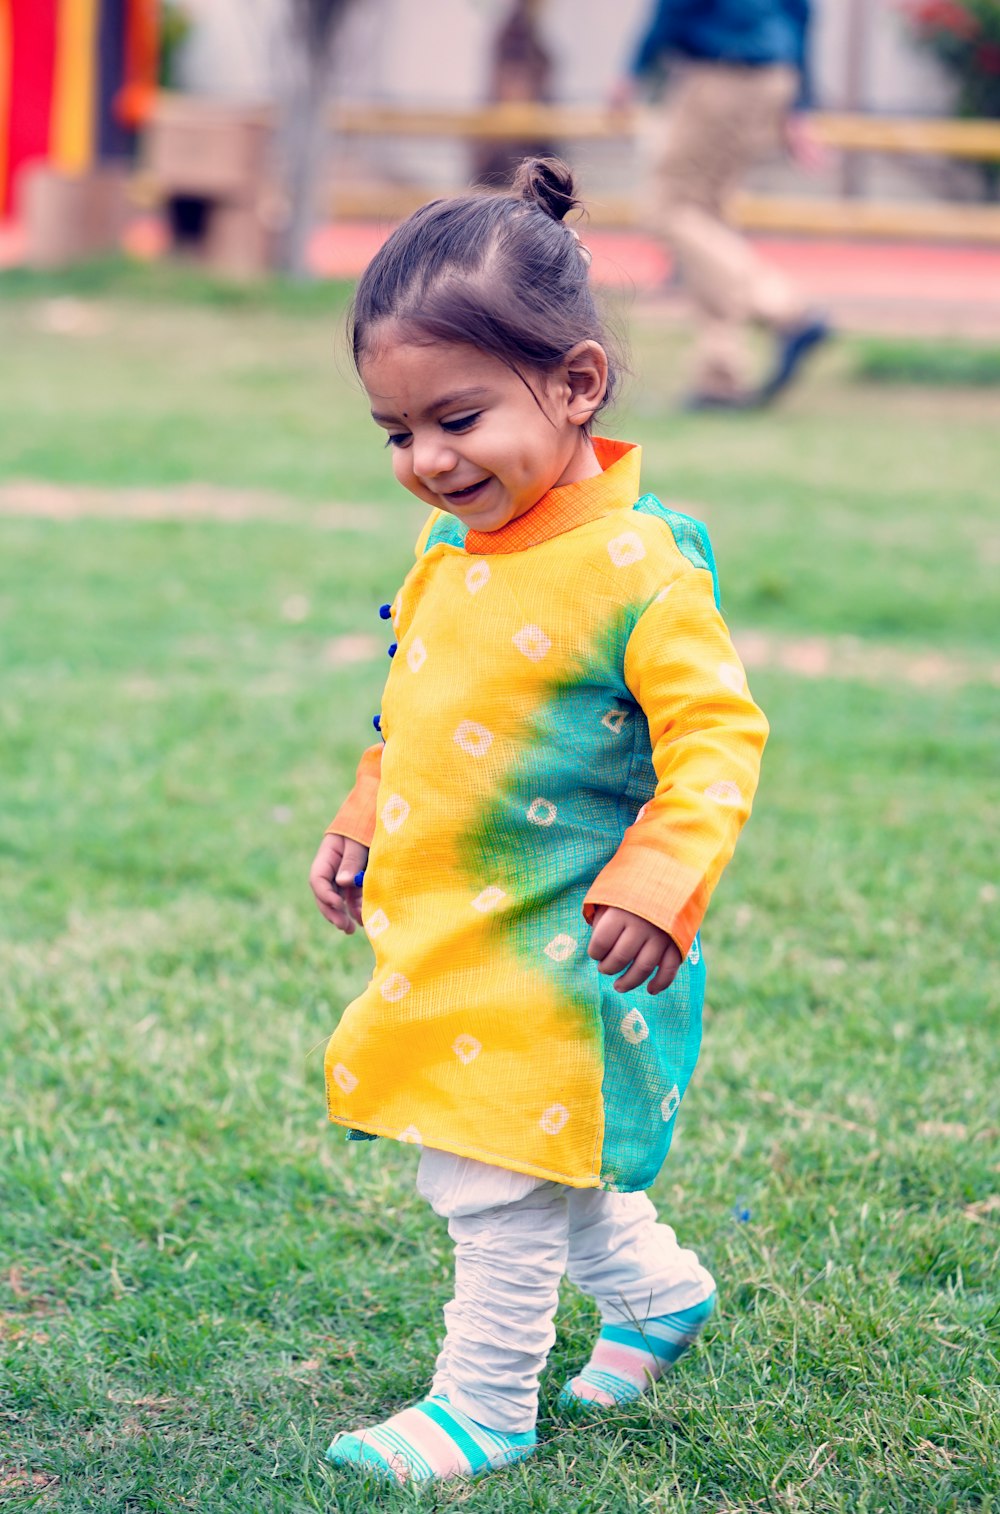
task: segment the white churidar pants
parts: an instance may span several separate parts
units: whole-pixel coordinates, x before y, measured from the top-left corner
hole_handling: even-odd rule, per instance
[[[714,1292],[715,1283],[694,1252],[680,1247],[672,1227],[660,1223],[647,1194],[572,1188],[427,1148],[422,1152],[417,1177],[417,1190],[448,1223],[455,1250],[455,1296],[445,1307],[446,1339],[436,1364],[431,1393],[448,1399],[476,1421],[502,1431],[524,1432],[536,1424],[539,1376],[556,1336],[553,1324],[562,1274],[597,1301],[603,1323],[637,1322],[693,1307]]]

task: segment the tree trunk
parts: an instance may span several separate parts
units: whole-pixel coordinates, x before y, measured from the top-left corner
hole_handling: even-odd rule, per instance
[[[354,0],[285,0],[289,8],[289,51],[281,143],[285,165],[286,219],[279,250],[279,266],[294,277],[306,279],[308,243],[313,228],[316,196],[326,161],[328,141],[326,109],[330,94],[333,45],[341,24]]]
[[[287,216],[279,250],[279,266],[293,277],[301,279],[308,277],[307,253],[315,215],[317,191],[326,159],[326,105],[328,97],[328,68],[324,59],[311,61],[298,88],[291,91],[286,106],[283,132],[286,167]]]

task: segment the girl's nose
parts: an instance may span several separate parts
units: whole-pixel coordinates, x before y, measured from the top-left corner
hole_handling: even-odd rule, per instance
[[[414,436],[412,447],[412,464],[414,472],[421,481],[429,482],[451,471],[455,466],[457,460],[455,451],[452,447],[438,438]]]

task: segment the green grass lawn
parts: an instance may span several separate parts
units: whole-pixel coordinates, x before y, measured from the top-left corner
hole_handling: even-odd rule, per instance
[[[985,392],[859,385],[844,342],[780,411],[757,417],[675,419],[680,339],[634,315],[637,375],[613,432],[643,441],[646,484],[710,521],[731,624],[783,644],[850,637],[852,678],[808,678],[773,665],[752,677],[773,729],[756,813],[709,917],[710,1004],[705,1049],[654,1199],[720,1279],[721,1310],[698,1346],[649,1402],[582,1429],[557,1417],[554,1395],[596,1330],[592,1307],[567,1285],[544,1395],[539,1458],[484,1483],[416,1497],[333,1477],[321,1461],[330,1433],[399,1408],[426,1387],[450,1284],[447,1233],[413,1191],[414,1152],[388,1143],[351,1147],[324,1121],[322,1046],[342,1006],[366,980],[366,944],[337,936],[314,909],[304,880],[315,845],[367,740],[385,666],[381,656],[343,663],[341,637],[384,634],[375,610],[406,571],[419,513],[399,495],[338,343],[343,291],[216,300],[103,276],[66,285],[0,277],[0,1507],[108,1514],[455,1508],[629,1514],[886,1514],[998,1509],[1000,1150],[997,597],[996,400]],[[199,483],[280,494],[269,519],[144,521],[4,515],[5,485],[18,478],[119,489]],[[52,300],[85,295],[86,321],[69,333]],[[321,502],[357,504],[350,528],[329,530]],[[932,682],[907,675],[931,652],[940,660]]]

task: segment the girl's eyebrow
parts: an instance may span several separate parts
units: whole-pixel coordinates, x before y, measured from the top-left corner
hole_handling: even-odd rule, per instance
[[[449,393],[437,399],[427,407],[427,415],[434,415],[456,406],[473,403],[487,395],[488,391],[485,387],[473,387]],[[372,417],[375,422],[384,425],[397,423],[398,419],[396,415],[386,414],[371,410]]]

